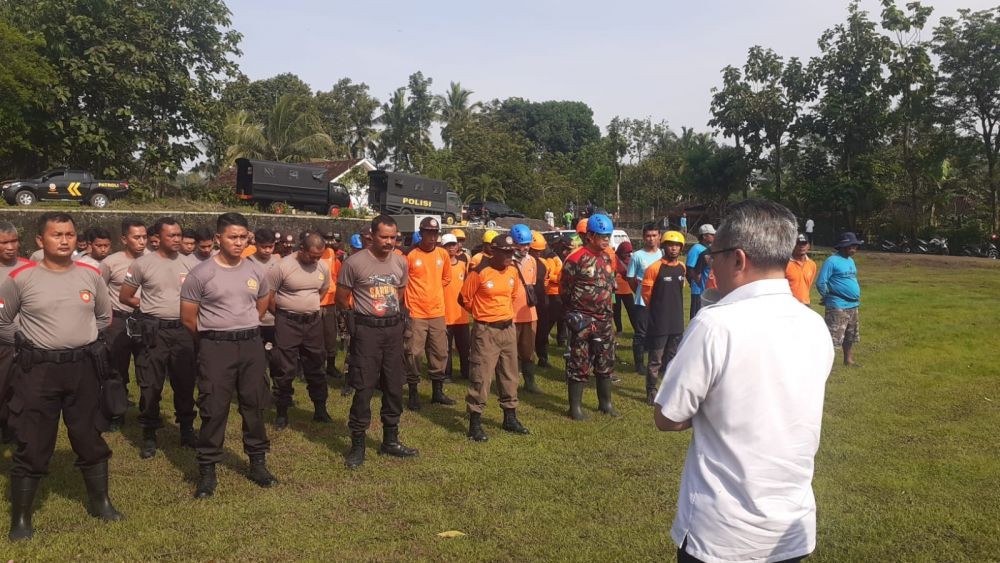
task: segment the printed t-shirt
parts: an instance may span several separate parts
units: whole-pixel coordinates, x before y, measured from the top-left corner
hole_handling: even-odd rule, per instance
[[[398,290],[404,288],[408,281],[408,265],[405,257],[391,253],[383,259],[378,258],[368,249],[354,253],[342,264],[337,281],[337,285],[352,290],[354,309],[358,314],[380,317],[395,316],[401,312],[401,305],[398,295]]]

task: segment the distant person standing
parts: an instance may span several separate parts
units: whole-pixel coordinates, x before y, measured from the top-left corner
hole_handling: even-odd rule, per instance
[[[0,325],[0,429],[2,433],[4,443],[10,443],[13,437],[7,425],[7,404],[11,370],[14,362],[15,352],[15,336],[18,326],[16,322]],[[29,260],[18,256],[20,245],[20,238],[16,227],[8,221],[0,221],[0,284],[13,271],[31,262]]]
[[[682,212],[680,219],[680,228],[683,233],[687,233],[688,224],[686,212]]]
[[[677,231],[668,231],[662,236],[661,248],[663,252],[662,259],[651,265],[645,271],[641,289],[649,316],[649,324],[647,332],[647,340],[649,352],[649,361],[646,377],[647,404],[654,404],[657,379],[661,375],[663,366],[670,364],[676,353],[684,331],[683,306],[683,291],[686,269],[679,259],[681,251],[686,241],[685,236]]]
[[[545,221],[551,230],[555,228],[555,218],[553,212],[549,209],[547,209],[544,214]]]
[[[449,353],[445,368],[445,376],[454,380],[451,353],[454,349],[459,357],[460,373],[460,378],[468,381],[470,366],[470,324],[469,313],[459,304],[459,296],[467,274],[467,262],[461,259],[461,247],[454,234],[444,234],[441,238],[443,248],[449,253],[451,272],[451,282],[444,287],[445,307],[445,315],[448,337]]]
[[[635,372],[641,375],[645,374],[646,333],[648,318],[641,290],[641,285],[645,271],[649,266],[662,258],[662,250],[658,247],[661,233],[655,224],[649,223],[643,227],[643,246],[640,250],[633,252],[626,274],[627,279],[633,291],[633,313],[630,317],[633,327],[632,347]]]
[[[519,223],[511,228],[510,234],[515,244],[515,251],[513,257],[513,265],[524,290],[515,295],[513,305],[518,360],[520,370],[524,378],[526,392],[534,393],[538,391],[535,381],[535,365],[533,359],[538,318],[536,286],[538,278],[538,262],[528,251],[533,239],[531,228]]]
[[[805,224],[805,228],[806,236],[810,245],[813,244],[813,236],[815,224],[814,219],[808,218]]]
[[[795,218],[787,209],[775,203],[749,200],[731,205],[720,229],[712,255],[721,301],[698,314],[689,325],[674,360],[669,364],[655,400],[654,422],[659,431],[693,430],[684,466],[671,536],[678,547],[677,561],[798,561],[816,549],[816,503],[812,487],[815,455],[819,447],[825,389],[834,354],[821,318],[800,304],[792,297],[783,273],[796,235]]]
[[[574,222],[574,216],[571,211],[567,210],[563,215],[564,227],[567,229],[572,229]]]
[[[708,284],[711,273],[711,265],[709,259],[708,248],[713,243],[716,232],[712,224],[703,224],[699,229],[699,242],[691,247],[687,254],[686,267],[691,297],[689,318],[693,319],[701,307],[701,297]]]
[[[804,304],[810,305],[810,289],[816,277],[817,271],[817,265],[808,255],[810,244],[805,234],[799,234],[785,273],[794,297]]]
[[[853,258],[862,243],[853,232],[844,232],[839,237],[834,247],[838,252],[825,260],[816,281],[816,285],[821,297],[822,304],[826,307],[825,318],[834,346],[843,348],[845,366],[855,366],[853,351],[854,344],[860,340],[860,324],[858,311],[860,304],[861,292],[857,277],[857,269]]]

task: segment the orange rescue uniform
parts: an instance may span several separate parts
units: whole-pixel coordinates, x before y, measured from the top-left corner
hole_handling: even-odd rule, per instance
[[[409,279],[404,293],[407,307],[412,318],[423,319],[431,319],[445,316],[445,298],[444,289],[452,281],[450,257],[444,248],[436,247],[427,253],[418,247],[411,250],[406,256],[409,267],[408,273]]]
[[[451,283],[444,287],[445,305],[445,313],[446,325],[456,325],[469,324],[469,313],[459,303],[459,296],[464,285],[467,274],[466,262],[462,260],[457,260],[455,264],[451,264]]]
[[[806,304],[810,304],[810,289],[815,280],[817,273],[817,264],[807,256],[802,263],[791,258],[786,267],[785,276],[789,283],[791,291],[794,297],[802,303]]]
[[[486,263],[469,271],[461,292],[462,305],[471,312],[475,320],[481,322],[495,322],[512,320],[514,315],[514,302],[523,291],[514,266],[508,266],[504,271],[499,271],[491,267]]]

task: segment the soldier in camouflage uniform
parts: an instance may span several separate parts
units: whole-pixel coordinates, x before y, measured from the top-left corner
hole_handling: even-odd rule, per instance
[[[611,379],[615,356],[615,333],[612,319],[614,294],[616,287],[613,255],[607,250],[613,227],[610,218],[602,214],[593,214],[588,221],[584,246],[567,257],[561,275],[561,294],[565,307],[565,316],[570,335],[566,365],[570,406],[569,415],[575,420],[585,420],[581,407],[583,389],[588,379],[591,366],[596,377],[600,411],[614,417],[619,416],[611,402]]]

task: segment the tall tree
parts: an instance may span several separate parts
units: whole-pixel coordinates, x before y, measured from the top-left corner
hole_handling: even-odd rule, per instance
[[[409,130],[410,136],[408,144],[410,161],[416,164],[433,149],[430,134],[430,128],[437,115],[437,106],[435,96],[431,93],[432,79],[425,76],[419,71],[410,76],[408,82],[409,95],[406,115],[409,122]]]
[[[475,92],[463,88],[459,82],[451,82],[448,90],[445,95],[436,95],[436,104],[439,109],[439,121],[443,124],[441,135],[445,147],[450,147],[454,132],[468,124],[477,110],[481,108],[481,102],[470,102],[471,95]]]
[[[45,125],[48,113],[55,98],[52,89],[57,82],[54,71],[42,54],[43,41],[39,38],[30,38],[13,28],[0,18],[0,68],[0,90],[4,93],[0,98],[0,171],[0,177],[17,176],[37,171],[44,157]]]
[[[519,132],[534,143],[538,152],[558,152],[567,153],[576,152],[586,145],[601,138],[600,129],[594,122],[592,109],[583,102],[563,101],[549,101],[537,103],[518,98],[510,98],[498,104],[490,117],[496,119],[512,130]]]
[[[252,121],[248,112],[241,110],[231,115],[224,131],[228,143],[227,158],[229,164],[241,157],[245,158],[289,162],[303,162],[330,157],[335,148],[332,140],[324,131],[317,114],[310,104],[310,98],[287,94],[279,98],[265,124],[256,123]]]
[[[714,117],[707,123],[721,132],[724,138],[733,138],[736,149],[743,157],[751,168],[756,166],[760,156],[760,129],[754,126],[754,115],[753,91],[739,68],[729,65],[722,70],[723,78],[723,88],[712,88],[711,110]],[[748,197],[748,183],[744,187],[744,198]]]
[[[333,140],[342,156],[348,156],[355,159],[364,158],[372,148],[377,137],[374,125],[376,112],[380,106],[380,102],[369,94],[369,87],[364,83],[354,84],[350,78],[343,78],[337,82],[329,92],[317,92],[316,97],[316,104],[327,133]]]
[[[59,140],[46,148],[50,159],[92,169],[96,174],[121,175],[133,171],[143,175],[171,173],[179,169],[183,161],[199,155],[198,138],[210,128],[212,102],[219,94],[225,78],[234,74],[237,66],[230,56],[239,53],[237,46],[241,36],[230,27],[230,12],[222,0],[150,0],[142,2],[79,2],[75,0],[35,0],[28,2],[5,3],[11,22],[19,29],[38,33],[45,41],[42,51],[60,79],[50,122],[50,133]]]
[[[947,109],[957,122],[960,128],[978,139],[986,165],[986,181],[990,210],[992,232],[999,230],[997,161],[1000,154],[1000,7],[981,11],[959,10],[959,18],[942,18],[934,33],[934,51],[940,58],[940,71],[942,75],[942,92]]]
[[[411,163],[409,153],[409,142],[412,137],[410,121],[408,117],[408,107],[405,87],[400,87],[392,95],[388,101],[382,104],[381,113],[377,120],[379,124],[384,126],[379,138],[381,148],[377,158],[380,163],[385,157],[390,161],[394,169],[401,170],[411,170]]]

